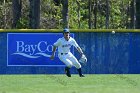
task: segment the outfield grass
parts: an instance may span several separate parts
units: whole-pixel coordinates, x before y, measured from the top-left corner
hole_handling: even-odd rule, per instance
[[[106,74],[107,75],[99,74],[101,75],[95,74],[97,75],[86,75],[86,77],[82,78],[78,77],[78,75],[72,75],[72,77],[71,78],[67,77],[64,75],[0,75],[0,93],[140,93],[140,76],[139,74],[135,75],[130,75]]]

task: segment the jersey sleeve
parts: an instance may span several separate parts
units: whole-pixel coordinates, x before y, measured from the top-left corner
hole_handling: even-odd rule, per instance
[[[75,40],[76,39],[73,39],[73,43],[72,44],[75,48],[79,47],[79,46]]]
[[[61,43],[60,37],[53,45],[55,46],[59,46]]]

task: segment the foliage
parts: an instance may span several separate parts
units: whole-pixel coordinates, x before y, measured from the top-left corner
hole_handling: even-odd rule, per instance
[[[11,27],[12,19],[12,8],[11,10],[12,2],[11,4],[10,0],[6,0],[5,4],[4,2],[1,2],[0,5],[1,3],[0,8],[0,28],[10,28]]]
[[[91,14],[89,14],[89,8],[88,4],[89,0],[69,0],[69,24],[70,28],[75,29],[79,29],[77,28],[83,29],[87,29],[89,28],[88,23],[89,19],[89,15],[92,15],[92,19],[91,17],[92,23],[92,28],[94,28],[93,25],[95,23],[95,19],[94,12],[95,7],[97,7],[97,21],[96,26],[97,24],[97,29],[103,29],[105,28],[106,16],[107,16],[106,11],[106,0],[95,0],[91,0],[92,10]],[[131,23],[131,19],[130,12],[131,14],[130,8],[132,7],[130,3],[134,0],[109,0],[109,28],[111,29],[115,29],[130,28]],[[64,0],[59,0],[60,1],[60,4],[56,4],[54,1],[54,0],[41,0],[41,6],[40,4],[41,9],[40,14],[40,28],[47,29],[61,29],[63,20],[62,17],[62,3],[61,3]],[[0,5],[0,28],[11,28],[12,22],[12,0],[6,0],[6,4],[5,4],[1,2]],[[18,23],[17,28],[28,28],[29,22],[29,0],[22,0],[22,15]],[[57,0],[55,0],[56,2]],[[95,2],[97,1],[97,3]]]
[[[61,28],[61,23],[62,17],[61,13],[62,9],[62,4],[58,5],[60,6],[55,6],[54,2],[51,1],[53,0],[43,0],[45,1],[41,1],[41,20],[40,25],[41,27],[39,28],[46,28],[50,29],[55,28]]]
[[[110,19],[111,27],[112,28],[120,29],[123,28],[128,28],[127,25],[128,24],[130,24],[130,19],[129,21],[130,17],[129,12],[131,11],[128,10],[130,5],[130,0],[120,0],[122,1],[111,0],[113,1],[109,3],[111,3],[110,13],[111,21]]]
[[[29,18],[29,0],[25,0],[23,1],[22,2],[22,14],[20,20],[18,22],[17,28],[19,28],[20,30],[20,28],[24,29],[28,28],[29,20],[28,16]]]

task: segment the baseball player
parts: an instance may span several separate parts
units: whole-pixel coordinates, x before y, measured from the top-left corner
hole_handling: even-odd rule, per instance
[[[70,37],[70,33],[69,29],[65,29],[62,31],[64,31],[63,33],[64,37],[60,38],[54,43],[53,47],[53,51],[51,56],[50,59],[53,60],[55,55],[56,48],[58,48],[58,56],[61,61],[66,65],[65,70],[66,75],[69,77],[71,77],[70,69],[73,65],[74,66],[76,67],[80,77],[86,77],[82,74],[81,69],[81,65],[76,58],[70,51],[71,46],[73,46],[78,50],[82,57],[83,54],[84,56],[83,52],[77,43],[74,38]]]

